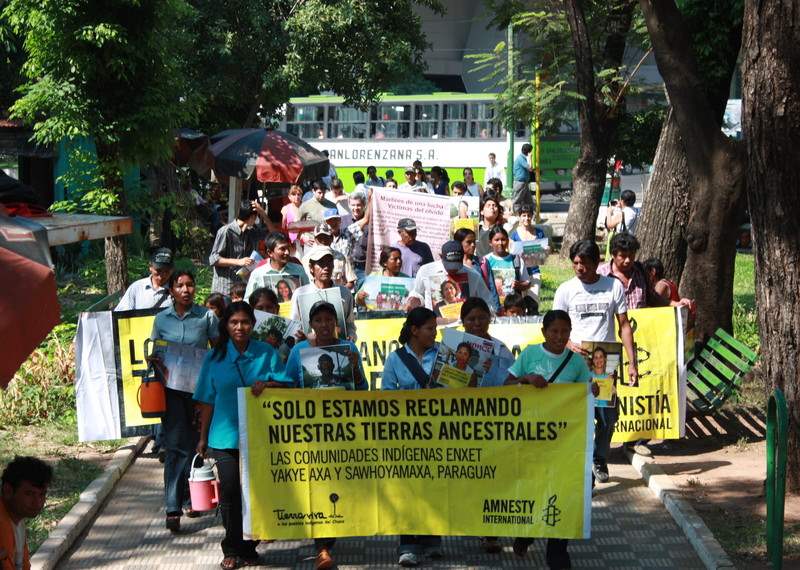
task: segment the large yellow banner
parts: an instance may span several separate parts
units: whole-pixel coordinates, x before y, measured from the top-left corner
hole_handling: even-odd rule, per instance
[[[398,534],[589,538],[590,526],[592,429],[593,415],[587,384],[566,384],[537,389],[527,385],[480,389],[445,389],[381,392],[269,389],[256,398],[246,388],[239,391],[240,440],[245,534],[257,539],[290,539]]]
[[[126,311],[113,313],[115,344],[117,351],[117,378],[121,432],[122,437],[128,437],[150,433],[150,428],[144,427],[161,422],[158,418],[143,418],[138,402],[138,392],[142,379],[148,368],[147,358],[152,350],[152,342],[150,338],[156,311],[149,310],[145,311]]]
[[[634,339],[637,349],[639,380],[638,387],[629,387],[627,381],[627,365],[623,366],[623,382],[618,383],[619,415],[613,441],[618,442],[635,441],[641,439],[677,439],[681,438],[680,390],[678,368],[678,339],[676,309],[669,307],[630,310],[628,314],[634,333]]]

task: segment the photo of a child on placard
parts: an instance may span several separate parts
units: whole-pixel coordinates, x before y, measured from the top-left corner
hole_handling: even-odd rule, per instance
[[[593,382],[597,384],[600,390],[595,400],[596,407],[613,407],[616,403],[616,382],[620,376],[619,372],[621,364],[622,345],[618,343],[604,342],[583,342],[581,347],[588,351],[586,359],[592,374]]]
[[[314,347],[300,350],[303,373],[303,385],[304,388],[354,390],[353,369],[349,355],[349,349],[345,346],[331,346],[327,347]]]

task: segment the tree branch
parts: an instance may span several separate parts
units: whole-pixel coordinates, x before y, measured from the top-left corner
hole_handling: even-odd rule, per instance
[[[581,140],[581,147],[589,146],[581,152],[588,150],[595,155],[599,147],[599,132],[595,108],[595,82],[591,40],[586,24],[582,0],[564,0],[564,4],[570,29],[575,53],[576,79],[577,92],[584,98],[579,103],[579,118],[582,135]]]

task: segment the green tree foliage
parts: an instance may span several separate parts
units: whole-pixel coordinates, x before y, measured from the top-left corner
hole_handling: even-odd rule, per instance
[[[23,81],[22,74],[22,68],[24,61],[24,54],[22,38],[13,32],[10,26],[0,18],[0,118],[6,118],[10,107],[17,98],[15,91]],[[6,0],[0,0],[0,11],[1,13]]]
[[[106,181],[115,175],[106,169],[118,170],[122,165],[156,160],[169,154],[172,140],[171,130],[192,116],[193,109],[183,98],[188,88],[174,51],[186,39],[178,24],[188,13],[188,6],[180,0],[119,0],[112,2],[87,2],[80,0],[9,0],[3,14],[14,30],[23,37],[27,59],[23,69],[26,81],[21,90],[22,96],[13,105],[11,114],[34,126],[34,138],[41,143],[56,143],[64,138],[91,137],[95,141]]]
[[[328,91],[333,91],[354,105],[363,106],[375,100],[380,92],[389,90],[394,83],[419,74],[422,69],[422,55],[426,44],[420,28],[420,18],[412,12],[415,5],[426,6],[436,11],[442,11],[438,0],[275,0],[267,3],[250,0],[192,0],[193,10],[190,27],[193,40],[188,52],[184,55],[194,91],[202,100],[199,127],[207,132],[256,124],[258,114],[266,118],[274,114],[291,96]]]
[[[576,102],[582,98],[575,88],[575,55],[571,33],[562,0],[535,0],[531,2],[516,0],[488,0],[489,8],[496,14],[493,24],[502,28],[513,22],[516,37],[515,54],[515,78],[510,83],[508,76],[505,42],[500,42],[491,53],[471,56],[476,64],[475,72],[484,74],[483,81],[500,90],[499,107],[501,121],[507,125],[511,119],[531,123],[535,110],[534,105],[538,104],[540,127],[544,133],[556,133],[567,121],[573,129],[576,125]],[[627,80],[632,70],[622,66],[611,65],[603,58],[610,29],[614,24],[614,15],[619,1],[586,1],[584,8],[594,55],[595,79],[599,99],[596,103],[608,112],[620,112],[624,107],[624,95],[631,87]],[[638,14],[625,41],[628,46],[646,48],[646,30]],[[541,77],[538,92],[535,83],[536,73]]]

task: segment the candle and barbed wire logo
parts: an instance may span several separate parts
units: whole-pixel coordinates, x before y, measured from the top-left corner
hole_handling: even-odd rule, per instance
[[[330,500],[333,506],[333,512],[332,517],[337,519],[339,515],[337,515],[336,508],[336,504],[339,500],[340,498],[338,494],[336,493],[331,493],[329,496],[329,500]]]
[[[548,498],[547,506],[543,511],[542,521],[547,525],[553,527],[560,521],[561,510],[556,505],[557,495],[553,495]]]

